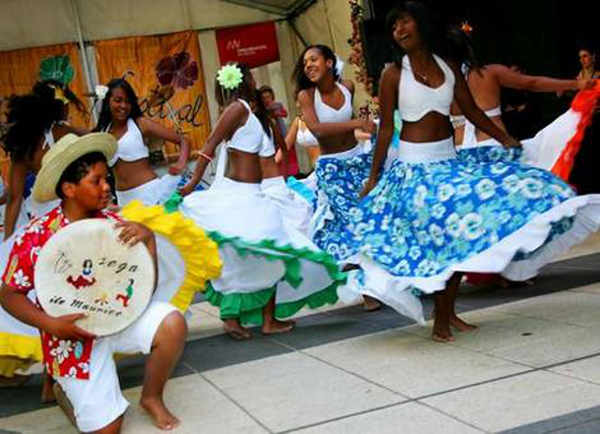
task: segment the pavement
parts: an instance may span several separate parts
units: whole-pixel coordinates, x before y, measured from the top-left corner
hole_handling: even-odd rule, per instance
[[[358,306],[336,305],[314,311],[306,310],[299,315],[295,331],[275,337],[262,337],[257,329],[251,342],[235,342],[223,335],[217,309],[200,300],[191,307],[190,332],[185,352],[166,388],[166,403],[183,422],[173,433],[383,433],[570,433],[600,433],[600,301],[600,232],[545,269],[533,285],[513,289],[490,288],[474,290],[465,286],[457,304],[464,319],[481,327],[473,333],[456,333],[456,343],[442,344],[431,342],[431,322],[422,328],[387,308],[367,314]],[[24,388],[0,389],[0,432],[76,434],[76,430],[56,405],[40,405],[40,375],[36,375]],[[119,374],[126,398],[132,403],[125,416],[123,433],[160,433],[138,405],[143,373],[143,357],[134,357],[119,361]],[[424,299],[429,313],[432,299]]]

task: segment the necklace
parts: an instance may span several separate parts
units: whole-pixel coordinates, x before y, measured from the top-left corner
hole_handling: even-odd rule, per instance
[[[428,84],[428,80],[427,76],[418,72],[414,70],[413,69],[413,73],[417,75],[423,82],[423,83]]]

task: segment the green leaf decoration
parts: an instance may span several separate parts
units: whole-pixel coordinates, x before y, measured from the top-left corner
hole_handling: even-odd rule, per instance
[[[52,79],[60,82],[64,85],[68,85],[72,80],[74,76],[74,70],[70,63],[70,59],[68,55],[60,55],[47,58],[42,61],[40,65],[40,70],[39,74],[40,80],[47,80]]]

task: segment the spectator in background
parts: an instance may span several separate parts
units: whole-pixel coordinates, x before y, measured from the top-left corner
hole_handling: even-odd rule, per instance
[[[596,69],[596,55],[594,51],[586,47],[582,47],[579,51],[578,55],[580,63],[582,68],[577,76],[577,79],[596,79],[600,78],[600,70]]]
[[[259,88],[259,94],[262,101],[270,116],[275,122],[282,137],[286,137],[287,130],[284,119],[288,116],[287,111],[281,102],[276,102],[274,92],[272,88],[266,85]],[[283,176],[292,176],[297,175],[299,171],[297,158],[295,149],[291,149],[287,154],[287,162],[285,159],[278,161]]]

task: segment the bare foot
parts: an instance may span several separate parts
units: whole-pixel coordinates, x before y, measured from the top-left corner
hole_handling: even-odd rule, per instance
[[[506,278],[502,276],[499,276],[498,281],[499,286],[506,289],[509,288],[516,288],[533,285],[535,283],[533,279],[529,279],[522,281],[513,281]]]
[[[161,398],[152,397],[148,398],[141,397],[140,401],[141,407],[145,409],[153,419],[156,426],[163,430],[171,430],[177,427],[181,422],[167,409]]]
[[[450,316],[450,320],[449,321],[451,326],[457,329],[458,331],[463,332],[467,332],[475,330],[479,328],[478,326],[471,324],[467,323],[461,319],[455,314],[454,314]]]
[[[434,323],[432,335],[432,340],[436,342],[445,343],[456,341],[452,334],[450,329],[448,326],[444,327]]]
[[[251,331],[241,326],[238,321],[225,321],[223,328],[226,334],[233,339],[238,341],[251,339],[252,335]]]
[[[363,295],[363,310],[370,312],[376,311],[380,309],[381,309],[381,302],[374,298],[366,295]]]
[[[295,326],[295,321],[280,321],[275,319],[264,323],[262,327],[262,332],[264,335],[268,335],[284,333],[290,332]]]

